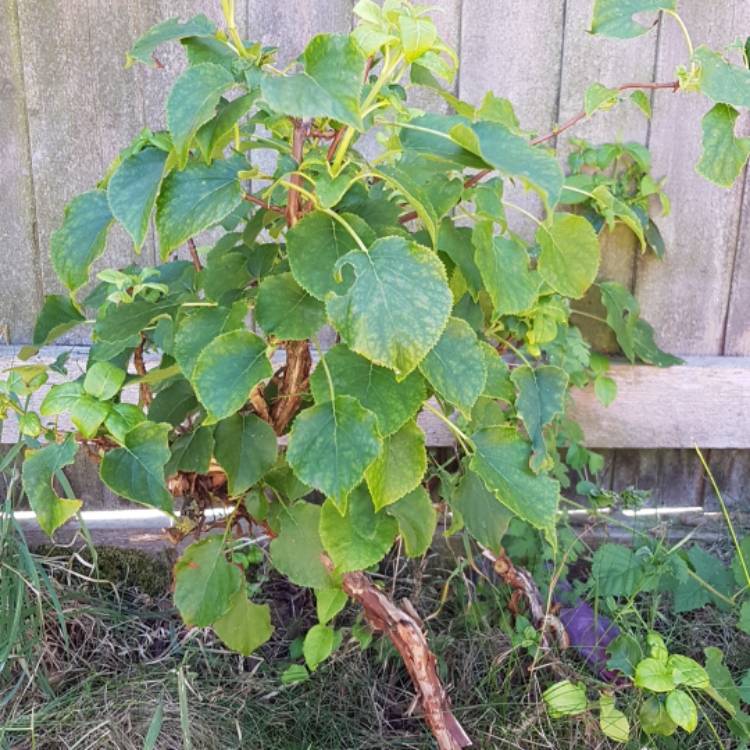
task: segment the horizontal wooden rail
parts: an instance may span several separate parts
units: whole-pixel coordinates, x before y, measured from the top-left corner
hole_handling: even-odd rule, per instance
[[[687,448],[750,449],[750,357],[685,357],[685,365],[665,369],[619,362],[613,364],[609,373],[618,385],[617,399],[608,407],[601,406],[590,389],[573,391],[570,415],[582,425],[588,447],[605,449]],[[424,413],[418,419],[431,447],[453,445],[453,436],[445,425],[430,413]],[[67,366],[72,377],[84,370],[88,349],[81,347],[71,349]],[[18,347],[0,347],[0,371],[21,363],[17,358]],[[2,443],[13,443],[17,437],[17,425],[11,416],[3,425]],[[44,348],[32,362],[51,362],[66,348],[57,346]],[[46,388],[33,398],[32,406],[38,406]],[[63,377],[51,372],[50,383],[63,381]],[[132,399],[137,399],[137,392],[133,388]],[[61,427],[70,427],[61,419]]]

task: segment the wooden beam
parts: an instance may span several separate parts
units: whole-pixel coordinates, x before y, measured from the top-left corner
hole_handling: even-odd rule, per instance
[[[604,407],[596,400],[592,389],[574,390],[569,414],[583,426],[587,446],[604,449],[689,448],[750,449],[750,357],[685,357],[685,365],[665,369],[625,363],[614,363],[609,373],[618,385],[618,396],[612,405]],[[454,441],[448,428],[428,412],[419,416],[420,425],[427,435],[427,445],[435,447],[452,445]],[[71,351],[68,368],[73,377],[83,372],[88,350],[79,346]],[[0,347],[0,371],[18,363],[16,347]],[[10,416],[3,425],[2,442],[11,443],[17,438],[17,426]],[[33,361],[52,362],[65,347],[46,347]],[[40,391],[33,399],[32,406],[38,406],[44,394]],[[50,382],[60,382],[63,378],[52,372]],[[131,399],[138,398],[134,388]],[[65,420],[60,420],[61,427],[66,428]]]

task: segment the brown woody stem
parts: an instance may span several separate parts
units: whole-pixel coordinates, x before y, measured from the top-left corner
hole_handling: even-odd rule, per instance
[[[191,237],[187,241],[188,248],[194,267],[197,272],[201,271],[203,267],[198,254],[195,242]]]
[[[140,344],[134,349],[133,359],[134,367],[138,375],[142,377],[147,374],[143,355],[145,343],[145,338],[142,334]],[[140,383],[139,388],[139,406],[144,407],[149,406],[152,400],[151,390],[147,383]]]
[[[395,605],[388,597],[375,587],[366,575],[360,572],[354,572],[343,575],[343,588],[347,595],[363,607],[366,619],[373,628],[384,633],[391,641],[401,656],[417,691],[426,722],[436,740],[439,750],[457,750],[471,746],[472,742],[451,711],[449,699],[438,677],[435,657],[429,647],[422,627],[415,613]]]

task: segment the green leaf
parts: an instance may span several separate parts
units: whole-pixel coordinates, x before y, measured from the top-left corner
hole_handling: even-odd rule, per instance
[[[677,727],[667,713],[664,703],[654,696],[650,696],[642,705],[639,714],[639,718],[642,729],[648,734],[652,735],[667,736],[671,736],[675,731]]]
[[[357,278],[345,294],[327,299],[327,310],[330,319],[350,348],[374,362],[394,370],[398,380],[405,378],[420,362],[438,341],[448,321],[452,305],[452,296],[446,280],[445,269],[436,255],[426,248],[400,237],[386,237],[376,241],[368,253],[353,251],[339,260],[338,266],[351,265]]]
[[[101,400],[109,400],[119,392],[125,381],[126,375],[125,371],[108,362],[96,362],[88,368],[83,384],[84,390],[90,395]]]
[[[105,427],[118,443],[123,444],[125,439],[125,435],[132,429],[146,419],[146,417],[142,410],[135,405],[123,403],[114,403],[111,409],[105,420]]]
[[[94,337],[97,342],[109,342],[118,343],[123,342],[123,348],[127,348],[129,340],[134,336],[139,338],[139,334],[154,320],[160,317],[170,316],[179,306],[179,301],[173,296],[168,296],[154,302],[144,297],[138,297],[132,302],[109,307],[96,319],[94,330]]]
[[[620,92],[616,89],[609,88],[599,83],[595,83],[587,87],[584,98],[584,107],[587,117],[591,117],[596,111],[609,109],[618,102]]]
[[[277,456],[277,442],[276,435],[272,427],[257,416],[235,414],[217,424],[214,434],[215,444],[214,453],[217,461],[227,474],[229,496],[240,495],[258,482],[275,463]]]
[[[123,447],[110,450],[105,453],[100,465],[100,478],[114,492],[125,498],[172,513],[172,496],[165,486],[164,468],[170,457],[167,437],[171,428],[168,424],[148,422],[142,422],[125,435]]]
[[[702,45],[695,50],[694,60],[700,65],[700,72],[699,85],[701,92],[715,102],[743,108],[750,108],[750,70],[744,67],[740,67],[727,62],[721,54]]]
[[[147,32],[137,39],[127,56],[127,65],[129,66],[138,61],[153,67],[158,66],[152,56],[157,47],[163,43],[191,37],[210,37],[216,33],[216,25],[201,13],[182,23],[175,17],[154,26]]]
[[[735,133],[735,127],[739,112],[731,106],[719,103],[715,105],[702,119],[703,145],[703,153],[696,169],[702,176],[720,186],[728,188],[732,186],[744,168],[750,154],[750,138],[738,138]]]
[[[198,403],[191,385],[184,378],[180,378],[167,387],[159,391],[148,408],[149,419],[153,422],[167,422],[175,427],[179,426],[187,417],[190,413],[198,409]]]
[[[599,725],[604,735],[620,743],[627,743],[630,737],[630,727],[628,719],[624,713],[615,707],[615,702],[613,697],[602,693],[599,698]]]
[[[750,601],[744,601],[741,607],[737,627],[746,634],[750,635]]]
[[[45,295],[43,304],[36,321],[32,338],[32,342],[35,347],[42,346],[52,342],[84,321],[86,319],[69,297],[61,295]]]
[[[283,575],[299,586],[322,588],[330,585],[330,577],[320,558],[324,551],[319,534],[321,507],[301,500],[281,514],[281,528],[279,534],[270,544],[271,559],[274,567]]]
[[[412,557],[418,557],[424,555],[431,546],[433,538],[437,525],[438,515],[432,503],[429,493],[422,487],[418,487],[387,508],[387,513],[396,519],[399,529],[399,534],[403,540],[407,556]]]
[[[75,381],[57,384],[52,386],[42,401],[40,408],[40,414],[43,416],[53,416],[65,413],[71,411],[77,402],[83,395],[83,386],[81,382]]]
[[[465,149],[477,155],[487,164],[506,176],[521,179],[538,191],[547,206],[552,207],[558,202],[564,181],[564,175],[556,158],[541,148],[532,146],[526,138],[515,133],[500,123],[484,121],[466,125],[456,125],[450,130],[451,137]]]
[[[454,405],[468,418],[475,403],[484,390],[487,378],[487,372],[484,354],[474,331],[465,321],[457,318],[450,318],[446,327],[437,343],[429,352],[419,365],[420,370],[439,395],[449,403]]]
[[[588,220],[579,215],[555,213],[550,226],[544,225],[537,230],[536,239],[541,249],[538,261],[538,270],[543,279],[556,291],[565,296],[577,299],[581,298],[594,281],[598,272],[600,257],[599,241],[595,231]]]
[[[676,0],[595,0],[591,25],[591,33],[623,39],[636,37],[649,31],[652,26],[644,26],[634,21],[633,16],[638,13],[663,10],[676,10]]]
[[[122,225],[132,238],[136,252],[140,251],[145,240],[149,225],[149,220],[161,186],[168,154],[158,148],[147,148],[124,159],[110,179],[107,188],[107,197],[112,214]]]
[[[605,597],[614,596],[630,597],[636,593],[644,573],[642,564],[633,551],[624,545],[609,543],[600,546],[593,555],[591,583],[597,596]]]
[[[390,549],[398,532],[398,526],[395,520],[385,513],[376,513],[370,496],[363,484],[350,494],[344,517],[331,499],[326,500],[321,509],[320,524],[320,536],[324,547],[340,573],[362,570],[380,561]]]
[[[410,124],[419,129],[403,128],[399,135],[404,150],[414,151],[428,155],[431,159],[444,161],[455,167],[471,167],[479,169],[487,166],[486,162],[479,156],[464,148],[455,140],[450,135],[452,128],[458,125],[468,126],[471,122],[464,117],[456,115],[427,114],[413,119]]]
[[[52,443],[37,450],[27,449],[22,468],[22,479],[24,491],[28,498],[31,509],[35,512],[37,521],[44,532],[51,536],[57,529],[78,512],[82,505],[81,500],[58,497],[53,487],[55,474],[74,462],[77,446],[73,436],[69,435],[63,443]]]
[[[651,100],[645,92],[640,90],[636,90],[631,93],[630,96],[631,101],[641,110],[647,119],[651,119],[652,115],[652,111]]]
[[[170,252],[198,233],[218,223],[239,206],[242,201],[243,191],[238,175],[239,171],[247,168],[246,159],[240,155],[235,155],[228,159],[216,160],[209,165],[190,160],[184,170],[172,172],[165,178],[157,200],[156,225],[159,236],[161,259],[166,259]]]
[[[320,300],[324,300],[329,292],[339,292],[346,289],[345,279],[337,281],[335,277],[337,261],[357,246],[356,240],[339,223],[322,212],[316,211],[308,214],[292,228],[288,232],[286,238],[289,263],[293,275],[298,284],[310,294]],[[352,214],[343,214],[343,218],[349,223],[357,234],[367,236],[368,227],[359,217]]]
[[[174,357],[186,378],[191,378],[198,358],[207,345],[222,334],[239,329],[244,328],[244,322],[247,315],[247,303],[241,300],[236,302],[230,307],[223,306],[186,308],[180,317],[176,328],[174,340]]]
[[[332,620],[345,606],[348,600],[347,594],[339,588],[327,587],[315,590],[316,606],[316,611],[318,619],[321,624],[325,624]]]
[[[502,548],[502,539],[508,529],[512,516],[508,509],[498,499],[496,495],[487,488],[481,478],[471,470],[467,470],[454,492],[450,501],[451,506],[459,512],[468,531],[479,543],[497,554]]]
[[[271,624],[270,609],[268,605],[259,605],[250,601],[243,590],[236,593],[231,601],[229,610],[212,624],[216,633],[227,646],[245,656],[249,656],[260,646],[270,639],[274,629]]]
[[[709,677],[711,685],[707,693],[728,713],[733,716],[740,710],[740,696],[731,673],[723,661],[724,656],[722,650],[716,647],[707,647],[703,650],[706,656],[705,667]]]
[[[376,510],[392,504],[417,487],[423,478],[427,464],[425,445],[425,435],[415,421],[411,420],[390,436],[384,439],[382,452],[365,472],[366,481]]]
[[[398,21],[400,34],[405,57],[407,62],[412,62],[431,49],[438,39],[437,30],[434,23],[427,17],[413,17],[406,15],[399,15]]]
[[[553,539],[559,498],[559,483],[546,476],[533,474],[529,469],[530,447],[518,435],[514,429],[506,427],[497,427],[478,431],[472,437],[475,447],[475,452],[471,460],[470,466],[508,509],[535,528],[542,530]]]
[[[84,438],[91,438],[95,436],[98,430],[109,414],[111,407],[109,403],[103,402],[93,397],[84,394],[71,406],[70,417],[72,422]]]
[[[555,418],[563,413],[568,377],[562,369],[549,365],[543,365],[533,368],[527,364],[513,370],[510,378],[517,388],[516,409],[526,428],[533,445],[533,451],[530,462],[531,469],[537,473],[549,464],[548,456],[549,452],[544,430]]]
[[[52,234],[50,242],[50,254],[53,268],[58,277],[67,288],[74,292],[88,281],[90,268],[93,262],[101,256],[105,248],[107,232],[113,219],[107,199],[106,193],[102,190],[94,190],[75,197],[65,208],[62,227]]]
[[[332,401],[321,403],[305,410],[296,417],[290,433],[286,459],[298,478],[305,483],[318,489],[331,498],[341,511],[345,508],[347,495],[360,483],[365,471],[381,452],[382,442],[377,429],[377,420],[374,414],[360,405],[354,398],[347,396],[338,396]]]
[[[177,438],[171,446],[171,457],[165,472],[168,477],[179,471],[202,473],[208,472],[214,449],[214,441],[213,430],[208,427],[200,427]]]
[[[225,145],[227,139],[231,138],[234,127],[251,108],[257,97],[256,93],[246,94],[228,102],[220,100],[217,115],[200,127],[195,135],[195,140],[206,162],[210,162],[216,151]]]
[[[472,236],[472,241],[476,249],[475,258],[485,288],[491,299],[496,315],[515,315],[526,311],[533,307],[537,299],[541,279],[537,271],[529,269],[529,257],[526,249],[519,241],[505,237],[492,237],[493,225],[489,222],[481,222],[475,226]]]
[[[617,395],[617,383],[611,378],[604,375],[598,375],[594,381],[594,390],[597,398],[606,408],[613,403]]]
[[[647,657],[637,665],[635,673],[634,684],[638,687],[658,693],[674,691],[675,685],[671,669],[663,662],[652,657]]]
[[[200,402],[204,405],[213,421],[218,421],[236,412],[246,403],[253,387],[274,373],[267,355],[265,341],[245,328],[222,334],[209,343],[198,357],[191,377],[191,381]]]
[[[174,602],[186,624],[199,627],[205,627],[211,625],[228,613],[233,605],[235,596],[239,591],[244,597],[243,586],[243,577],[239,567],[228,562],[225,553],[223,536],[215,535],[189,545],[175,564],[174,575],[175,581]]]
[[[396,432],[414,416],[426,398],[425,382],[418,372],[414,372],[399,382],[391,370],[374,364],[365,358],[353,352],[340,343],[327,352],[324,357],[336,394],[354,397],[377,417],[380,434],[386,437]],[[324,366],[319,366],[314,371],[310,379],[311,392],[316,402],[330,400],[330,393]]]
[[[568,680],[563,680],[552,685],[543,692],[542,696],[546,705],[549,716],[554,719],[569,716],[575,716],[585,712],[588,706],[585,684],[581,683],[574,683]]]
[[[679,689],[675,689],[667,695],[665,705],[666,710],[669,716],[675,724],[685,730],[686,732],[691,733],[696,729],[698,719],[697,708],[694,702],[687,693]]]
[[[280,678],[282,685],[291,685],[305,682],[311,677],[305,666],[298,664],[292,664],[285,669]]]
[[[705,669],[697,662],[692,658],[677,654],[673,654],[668,657],[667,666],[671,669],[673,678],[676,685],[684,685],[691,688],[705,690],[709,688],[710,684],[710,679]]]
[[[303,645],[303,652],[306,664],[310,671],[314,672],[320,664],[328,658],[334,649],[336,638],[336,632],[331,628],[322,624],[316,624],[306,634]]]
[[[440,253],[445,253],[459,269],[475,301],[483,285],[483,279],[475,257],[475,249],[471,242],[472,232],[469,227],[457,227],[451,219],[445,218],[441,223],[438,238],[438,249]]]
[[[322,328],[326,320],[324,305],[299,286],[290,272],[267,277],[259,286],[255,310],[256,321],[267,335],[272,335],[280,340],[303,340],[309,338]]]
[[[634,675],[636,666],[644,657],[644,653],[640,643],[634,636],[626,633],[620,633],[606,648],[610,657],[607,662],[607,669],[612,670],[616,670],[629,677]]]
[[[166,103],[167,123],[172,137],[178,165],[181,170],[187,162],[192,141],[200,126],[213,117],[222,94],[229,88],[235,85],[234,77],[222,66],[210,62],[188,67],[175,81]]]
[[[364,77],[365,57],[354,39],[347,35],[319,34],[311,40],[302,55],[305,73],[283,76],[264,75],[261,83],[262,97],[274,112],[305,119],[323,117],[330,117],[357,129],[362,130],[360,102]]]

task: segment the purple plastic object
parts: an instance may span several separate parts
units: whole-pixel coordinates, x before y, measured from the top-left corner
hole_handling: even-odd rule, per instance
[[[559,613],[559,619],[565,627],[569,637],[571,647],[577,651],[589,667],[603,679],[610,681],[616,681],[620,674],[606,669],[607,657],[606,648],[620,633],[619,628],[608,618],[600,614],[596,614],[589,604],[581,601],[576,606],[561,609]]]

